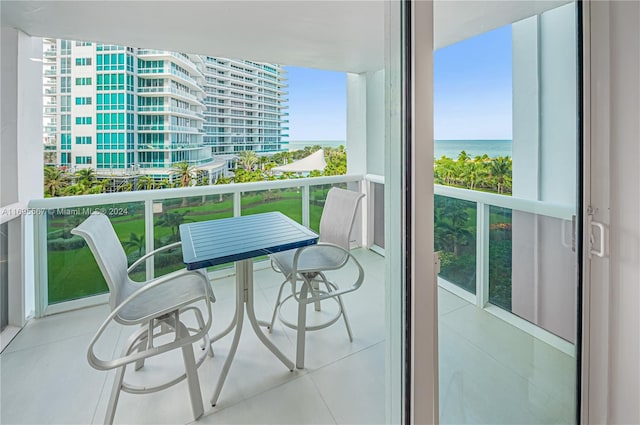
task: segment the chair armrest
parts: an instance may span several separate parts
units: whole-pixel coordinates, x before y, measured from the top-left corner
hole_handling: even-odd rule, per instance
[[[157,278],[136,291],[128,297],[109,314],[91,341],[87,351],[87,358],[90,365],[96,369],[103,370],[110,370],[149,357],[164,353],[184,345],[192,343],[203,338],[210,328],[212,321],[211,303],[209,299],[215,301],[210,287],[210,283],[206,276],[197,270],[190,271],[185,269]],[[201,331],[191,336],[185,338],[181,338],[153,348],[140,352],[133,353],[126,356],[111,360],[103,360],[97,357],[94,352],[94,346],[102,335],[108,326],[126,305],[144,293],[154,288],[164,284],[169,283],[174,279],[184,275],[193,275],[200,278],[204,289],[204,297],[208,315],[206,324]],[[191,304],[202,299],[202,297],[198,297],[180,306],[175,306],[178,308]]]
[[[170,244],[156,249],[144,255],[133,263],[127,270],[127,273],[130,273],[132,271],[139,265],[144,261],[158,253],[179,246],[181,246],[181,242],[176,242],[171,244]]]
[[[304,301],[296,296],[296,292],[294,287],[292,292],[296,301],[307,304],[342,295],[356,290],[362,285],[364,278],[364,269],[354,256],[347,250],[338,245],[327,243],[320,243],[298,249],[293,258],[292,271],[292,276],[301,275],[306,284],[309,284],[308,280],[303,273],[316,272],[321,272],[325,270],[336,270],[343,267],[351,260],[354,262],[358,270],[358,277],[354,283],[349,287],[325,294],[307,297]],[[308,249],[312,249],[318,246],[326,247],[339,251],[345,255],[345,260],[334,268],[321,270],[316,269],[312,270],[298,269],[298,261],[303,252]],[[292,279],[292,284],[295,284],[296,279]]]

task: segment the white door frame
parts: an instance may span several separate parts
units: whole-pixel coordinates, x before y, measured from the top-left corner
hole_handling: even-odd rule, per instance
[[[407,122],[410,144],[409,170],[411,178],[408,182],[411,194],[409,227],[410,237],[410,274],[406,276],[410,283],[411,339],[410,367],[411,373],[410,424],[438,423],[438,330],[436,262],[434,256],[434,224],[433,220],[434,192],[433,160],[426,160],[433,158],[434,140],[433,115],[434,111],[433,92],[433,52],[434,48],[433,27],[433,1],[411,1],[410,17],[407,21],[411,35],[409,55],[410,69],[408,81],[411,99]]]

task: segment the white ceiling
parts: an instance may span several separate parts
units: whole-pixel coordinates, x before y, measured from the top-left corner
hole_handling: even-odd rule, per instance
[[[31,35],[93,41],[202,54],[348,72],[359,72],[382,69],[384,65],[384,18],[385,2],[379,0],[369,1],[329,1],[325,0],[283,1],[263,0],[249,1],[11,1],[1,0],[0,7],[2,25],[18,28]],[[478,1],[441,0],[434,3],[434,37],[436,49],[564,4],[568,1]]]
[[[384,67],[384,3],[379,1],[137,1],[9,1],[1,0],[2,25],[9,25],[21,29],[30,35],[93,41],[202,54],[316,68],[355,72],[380,69]]]
[[[442,0],[434,2],[434,44],[437,49],[454,43],[515,22],[571,2],[567,0],[475,0]]]

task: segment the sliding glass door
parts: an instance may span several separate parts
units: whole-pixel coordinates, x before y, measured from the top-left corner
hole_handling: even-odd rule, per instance
[[[434,216],[434,250],[439,251],[441,265],[438,281],[439,418],[441,423],[575,423],[577,415],[577,369],[579,353],[579,236],[576,231],[580,222],[580,155],[579,110],[580,105],[579,12],[577,3],[526,11],[525,2],[504,3],[497,8],[459,8],[456,16],[450,9],[435,7],[434,102],[434,173],[435,183]],[[439,11],[443,18],[467,23],[456,35],[454,22],[439,34]]]

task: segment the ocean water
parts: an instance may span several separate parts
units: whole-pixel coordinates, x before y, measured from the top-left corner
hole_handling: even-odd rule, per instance
[[[289,151],[293,151],[303,149],[308,146],[319,145],[323,147],[329,147],[336,148],[343,144],[346,149],[346,141],[342,140],[335,141],[317,140],[313,140],[309,141],[289,141]]]
[[[500,156],[512,156],[512,140],[436,140],[434,146],[434,158],[438,159],[444,156],[455,159],[464,150],[469,157],[481,156],[485,154],[492,158]]]
[[[434,146],[434,158],[439,158],[445,156],[455,159],[464,150],[470,157],[481,156],[486,154],[490,157],[507,156],[512,156],[512,140],[436,140]],[[345,141],[331,141],[320,140],[316,141],[289,141],[289,151],[303,149],[307,146],[319,145],[323,147],[336,147],[343,145],[348,149]]]

